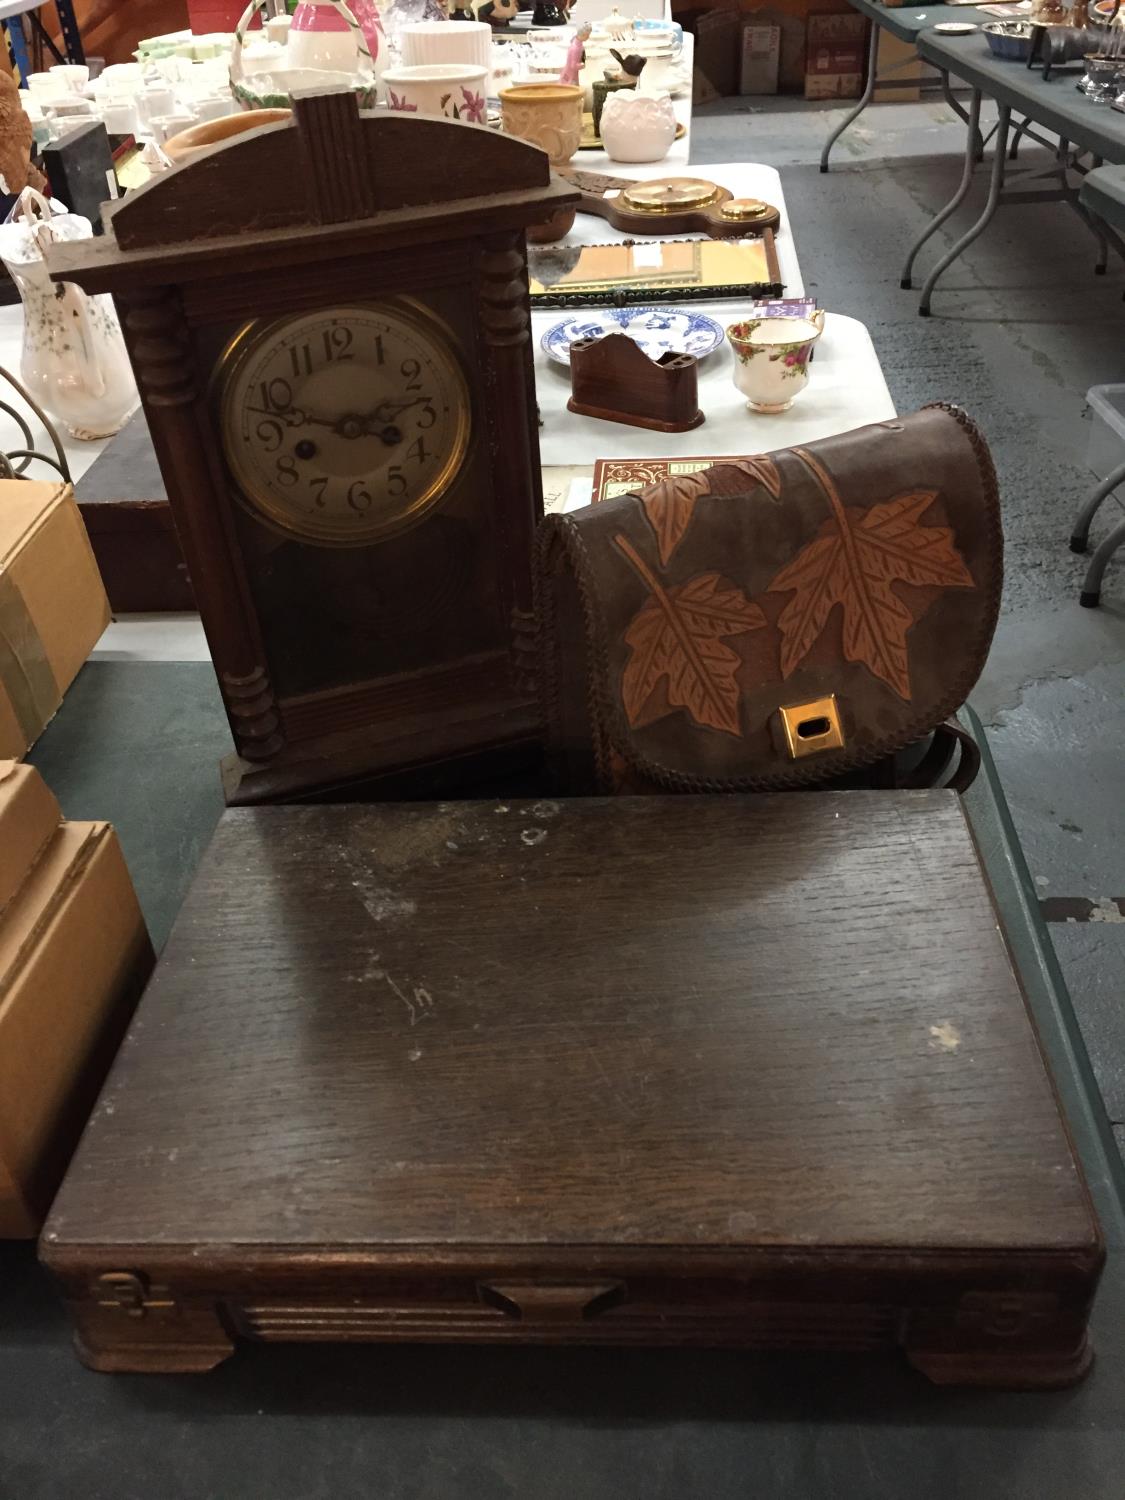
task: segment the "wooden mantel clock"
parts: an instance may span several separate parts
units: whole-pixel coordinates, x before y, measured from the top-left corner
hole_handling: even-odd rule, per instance
[[[572,187],[552,177],[544,154],[513,138],[458,122],[360,114],[351,93],[311,92],[295,100],[294,119],[248,132],[157,179],[106,213],[105,239],[57,248],[51,274],[114,296],[221,686],[237,753],[223,768],[228,802],[309,796],[372,782],[397,791],[455,785],[520,756],[537,738],[537,715],[523,670],[531,611],[530,542],[542,507],[526,276],[524,228],[578,199]]]

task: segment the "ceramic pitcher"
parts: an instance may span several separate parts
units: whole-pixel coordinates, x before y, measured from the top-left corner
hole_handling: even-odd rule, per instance
[[[382,24],[375,0],[349,0],[346,6],[335,0],[301,0],[294,13],[288,35],[289,66],[347,72],[356,72],[361,62],[354,37],[354,27],[358,25],[375,71],[380,73],[387,60],[382,56]]]
[[[49,277],[45,256],[52,243],[92,238],[90,221],[71,213],[54,214],[46,198],[29,187],[21,194],[12,223],[0,226],[0,254],[22,297],[24,313],[24,335],[19,376],[33,398],[76,439],[106,438],[119,430],[138,403],[138,393],[110,295],[89,296],[72,283],[53,283]]]

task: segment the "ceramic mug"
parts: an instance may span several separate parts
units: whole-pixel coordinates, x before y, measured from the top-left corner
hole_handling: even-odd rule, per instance
[[[483,67],[460,64],[445,64],[387,69],[383,76],[387,109],[440,117],[486,125],[486,96],[484,90],[488,72]]]
[[[752,319],[730,325],[726,331],[735,356],[733,377],[736,388],[747,397],[750,408],[766,414],[786,411],[808,382],[808,364],[812,349],[823,333],[824,309],[816,309],[809,319],[786,317]]]
[[[552,166],[559,166],[569,161],[577,150],[581,139],[584,91],[581,86],[541,82],[528,82],[513,86],[500,94],[503,130],[538,147],[547,154]]]
[[[77,94],[81,94],[89,81],[89,65],[59,64],[49,68],[49,74],[57,79],[68,89]]]
[[[460,22],[453,24],[443,21],[419,21],[401,25],[398,34],[402,66],[409,67],[436,65],[464,65],[484,68],[489,74],[492,63],[492,29],[486,22]]]

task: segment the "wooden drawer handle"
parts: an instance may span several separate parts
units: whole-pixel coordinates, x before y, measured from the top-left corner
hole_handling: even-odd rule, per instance
[[[481,1284],[479,1288],[481,1300],[513,1318],[528,1321],[557,1323],[578,1322],[592,1318],[625,1300],[625,1285],[619,1281],[557,1284],[532,1282],[512,1282]]]

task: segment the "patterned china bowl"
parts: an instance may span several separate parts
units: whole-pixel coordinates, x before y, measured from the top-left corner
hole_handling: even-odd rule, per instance
[[[724,338],[723,329],[714,319],[693,311],[672,307],[628,307],[586,310],[553,326],[542,338],[541,345],[549,358],[563,365],[570,365],[570,344],[582,338],[602,337],[611,333],[626,333],[654,362],[667,353],[687,353],[702,359],[721,346]]]

